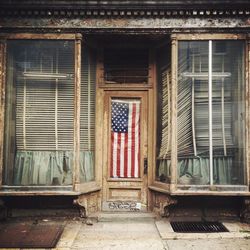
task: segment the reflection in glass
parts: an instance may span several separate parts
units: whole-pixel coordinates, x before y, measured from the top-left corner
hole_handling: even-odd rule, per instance
[[[74,125],[74,45],[73,41],[46,41],[37,40],[33,41],[12,41],[8,42],[7,85],[5,131],[6,129],[5,142],[5,155],[4,159],[5,167],[5,184],[10,185],[48,185],[59,186],[72,184],[73,151]]]
[[[225,185],[244,184],[244,124],[243,119],[245,110],[244,106],[243,61],[243,43],[239,41],[210,41],[212,45],[211,50],[209,50],[209,41],[194,41],[196,42],[179,41],[178,60],[178,184],[187,185],[207,185],[214,184]],[[211,86],[212,90],[211,99],[211,106],[209,106],[209,70],[211,70]],[[210,133],[209,130],[209,119],[210,115],[212,123]],[[211,53],[211,64],[209,67],[209,53]]]

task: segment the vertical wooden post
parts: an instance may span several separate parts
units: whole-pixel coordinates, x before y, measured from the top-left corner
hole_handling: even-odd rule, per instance
[[[6,43],[2,41],[0,41],[0,186],[1,186],[3,182],[2,177],[3,179],[3,149],[4,141],[3,143],[4,137],[4,124],[5,96],[5,80],[6,64],[5,66],[6,59],[5,61],[6,55]]]
[[[178,85],[177,81],[178,81],[177,77],[178,65],[178,55],[177,38],[174,34],[171,37],[171,52],[172,56],[171,61],[171,69],[172,75],[171,79],[172,87],[171,110],[172,108],[171,125],[172,130],[171,139],[171,146],[172,144],[171,151],[171,174],[170,191],[171,193],[175,191],[177,182],[177,128],[177,103]]]
[[[1,41],[0,42],[0,186],[1,186],[3,182],[2,177],[3,179],[3,149],[4,141],[3,143],[4,137],[4,120],[5,98],[5,75],[6,69],[5,65],[6,59],[5,61],[6,51],[6,46],[5,42]]]
[[[80,182],[80,119],[81,89],[81,43],[82,37],[81,33],[76,35],[75,46],[75,94],[74,98],[75,102],[74,109],[74,158],[73,179],[73,187],[74,191],[78,191]]]
[[[245,126],[246,130],[245,132],[246,137],[245,141],[246,145],[245,152],[245,160],[246,160],[245,164],[246,169],[244,172],[246,176],[244,179],[245,184],[247,184],[249,188],[248,192],[249,190],[250,192],[250,164],[249,160],[250,156],[250,152],[249,141],[248,141],[250,137],[249,132],[250,121],[249,116],[249,110],[250,112],[249,105],[249,100],[250,96],[249,94],[250,74],[250,35],[246,44],[245,54],[246,52],[245,61],[246,74],[245,77],[246,77],[245,84],[246,84],[245,88],[246,92],[245,97],[246,106],[245,107],[246,119]]]

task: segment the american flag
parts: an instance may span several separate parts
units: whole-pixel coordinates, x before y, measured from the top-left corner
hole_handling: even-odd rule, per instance
[[[114,178],[138,178],[140,175],[139,171],[140,147],[140,101],[136,100],[112,100],[112,123],[111,130],[112,128],[111,139],[111,171],[110,175]]]

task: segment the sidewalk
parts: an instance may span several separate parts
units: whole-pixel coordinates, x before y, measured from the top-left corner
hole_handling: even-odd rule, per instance
[[[36,220],[36,223],[43,224],[63,223],[65,227],[60,239],[57,244],[56,249],[61,250],[77,249],[88,250],[86,249],[95,250],[107,249],[122,250],[164,250],[212,250],[250,250],[250,225],[235,222],[231,223],[222,223],[229,229],[230,233],[205,233],[201,234],[181,233],[174,233],[168,221],[163,219],[156,219],[153,217],[147,216],[144,218],[134,214],[129,218],[122,216],[112,214],[110,221],[107,217],[97,220],[87,221],[77,218],[72,219],[46,218]],[[34,223],[34,221],[30,220],[26,223]],[[87,223],[93,225],[87,225]]]
[[[146,219],[145,221],[132,219],[132,220],[123,220],[116,220],[112,221],[94,222],[93,225],[87,225],[79,221],[74,221],[68,222],[61,238],[57,245],[57,249],[63,250],[70,249],[104,249],[131,250],[129,249],[142,250],[152,249],[159,250],[165,249],[168,250],[207,250],[205,249],[221,250],[225,249],[230,250],[249,250],[250,248],[250,225],[236,223],[225,223],[231,233],[201,234],[178,234],[171,231],[168,221],[164,220]]]

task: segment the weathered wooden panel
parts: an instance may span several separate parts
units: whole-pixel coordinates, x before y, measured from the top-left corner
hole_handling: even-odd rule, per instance
[[[80,165],[79,167],[80,161],[80,110],[81,102],[80,98],[81,92],[81,41],[82,37],[79,33],[75,42],[75,95],[74,102],[75,100],[74,121],[74,154],[75,152],[74,163],[73,179],[74,185],[74,190],[76,190],[77,186],[80,182]]]
[[[0,186],[2,185],[3,171],[3,150],[4,142],[3,144],[4,132],[4,117],[5,97],[5,74],[6,68],[5,61],[6,49],[5,42],[0,41]]]
[[[127,32],[131,29],[135,29],[133,33],[142,29],[151,32],[157,32],[168,33],[171,31],[181,31],[190,32],[190,29],[199,29],[201,32],[207,29],[216,29],[217,31],[230,28],[234,30],[239,29],[250,28],[250,18],[245,17],[221,18],[193,18],[136,18],[112,18],[114,19],[106,18],[76,18],[72,19],[64,18],[39,18],[41,19],[33,18],[18,18],[6,17],[0,19],[0,26],[6,29],[16,29],[14,31],[32,29],[36,28],[37,30],[50,29],[56,29],[60,33],[62,29],[85,29],[94,32],[108,33],[108,29],[115,29],[113,30],[123,29],[123,32]],[[104,30],[95,30],[97,29],[106,29]]]
[[[4,37],[6,39],[32,39],[45,39],[62,40],[74,40],[76,39],[76,35],[74,34],[48,34],[50,33],[44,34],[25,33],[15,34],[2,34],[4,33],[0,34],[0,37]]]
[[[110,188],[109,191],[109,195],[108,199],[128,200],[137,200],[137,201],[141,199],[141,189],[126,189],[114,188]]]

